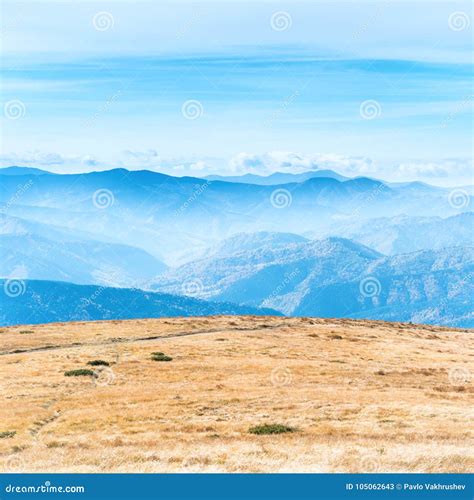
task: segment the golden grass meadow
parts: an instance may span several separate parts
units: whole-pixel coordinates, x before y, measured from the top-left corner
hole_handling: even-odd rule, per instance
[[[366,321],[302,318],[229,316],[215,317],[83,322],[1,328],[0,368],[1,376],[0,443],[0,470],[4,472],[466,472],[474,468],[472,432],[473,387],[471,378],[473,355],[469,344],[472,331],[421,325]],[[262,424],[279,424],[293,428],[293,432],[265,435],[251,434],[248,429]],[[95,375],[65,376],[65,371],[91,369]],[[156,351],[173,358],[165,362],[152,360]],[[107,361],[109,366],[87,364],[95,360]]]

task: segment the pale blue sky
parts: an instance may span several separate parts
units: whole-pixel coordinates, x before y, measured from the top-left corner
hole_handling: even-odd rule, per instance
[[[80,171],[113,167],[150,168],[175,174],[244,171],[251,165],[254,171],[265,173],[275,170],[313,168],[318,164],[351,173],[368,173],[393,178],[416,178],[442,183],[470,182],[469,159],[472,154],[472,5],[470,1],[397,1],[385,2],[118,2],[6,2],[2,9],[3,72],[2,104],[20,101],[24,108],[19,119],[2,116],[2,163],[32,164],[58,171]],[[375,101],[376,117],[370,120],[360,106],[364,101]],[[190,120],[183,103],[198,100],[198,117]],[[293,152],[302,161],[277,163],[284,155],[275,151]],[[103,24],[92,20],[101,11]]]

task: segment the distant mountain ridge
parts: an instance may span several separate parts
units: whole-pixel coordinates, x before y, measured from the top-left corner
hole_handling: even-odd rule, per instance
[[[230,300],[239,303],[245,302],[255,304],[268,299],[268,295],[273,295],[273,290],[289,276],[293,276],[291,282],[286,284],[285,289],[293,289],[300,283],[307,281],[313,275],[317,274],[320,281],[330,282],[338,278],[343,279],[353,276],[354,271],[362,273],[369,263],[383,256],[369,248],[346,239],[332,237],[318,241],[288,242],[285,234],[278,242],[279,233],[273,233],[272,238],[267,237],[267,243],[261,241],[261,232],[255,235],[257,242],[254,246],[247,242],[247,248],[240,249],[236,244],[234,253],[227,252],[228,244],[221,245],[225,252],[211,254],[206,258],[191,262],[175,269],[171,269],[158,278],[153,288],[175,294],[183,282],[194,281],[202,285],[199,291],[199,296],[208,300]],[[251,235],[239,235],[240,239],[253,237]],[[352,267],[348,272],[348,258]],[[286,314],[292,311],[284,310]]]
[[[456,246],[474,246],[474,212],[464,212],[447,218],[435,217],[420,217],[403,215],[390,218],[373,218],[369,221],[365,219],[359,220],[351,220],[345,223],[335,224],[331,229],[331,233],[357,241],[386,254],[411,253],[419,250],[438,249]]]
[[[0,286],[5,293],[0,304],[0,326],[24,324],[37,324],[57,322],[78,321],[109,320],[187,316],[230,315],[282,315],[278,312],[267,308],[257,308],[226,303],[206,302],[198,299],[167,294],[146,292],[136,289],[114,288],[74,284],[63,282],[27,280],[23,281],[0,279]]]
[[[462,326],[474,326],[472,299],[474,292],[474,247],[448,248],[424,251],[387,257],[365,246],[346,239],[332,237],[324,240],[299,243],[278,243],[276,234],[271,244],[265,246],[258,245],[253,250],[247,242],[247,250],[237,251],[233,254],[211,254],[207,257],[168,271],[159,278],[153,288],[175,294],[181,283],[187,280],[201,285],[197,295],[207,300],[228,301],[257,306],[271,307],[289,315],[336,317],[351,317],[422,322]]]
[[[472,322],[473,231],[472,194],[470,189],[445,189],[417,182],[392,184],[369,178],[340,179],[320,171],[294,175],[279,173],[254,183],[247,183],[172,176],[144,170],[134,171],[120,169],[84,174],[49,174],[16,167],[1,175],[0,192],[0,276],[7,278],[52,280],[105,287],[117,286],[159,291],[181,297],[239,304],[243,307],[268,307],[286,314],[315,316],[350,317],[426,322],[457,326],[470,326]],[[115,306],[122,307],[122,292],[111,291],[104,309],[113,316]],[[127,297],[141,302],[143,315],[151,312],[148,300],[136,295]],[[62,302],[59,293],[50,300]]]
[[[227,182],[263,185],[274,185],[304,182],[312,178],[319,178],[323,177],[328,178],[332,178],[341,181],[349,180],[350,178],[339,174],[331,170],[315,170],[297,174],[281,172],[276,172],[267,176],[263,176],[252,174],[247,174],[236,176],[211,175],[204,177],[208,180],[215,180]]]
[[[111,286],[129,286],[148,281],[152,276],[157,276],[166,270],[166,266],[157,259],[143,250],[132,246],[94,240],[89,234],[64,228],[38,223],[15,217],[0,214],[0,276],[5,277],[67,281],[79,284],[103,284]]]
[[[7,210],[10,215],[103,235],[134,247],[139,240],[140,247],[170,265],[180,264],[194,259],[207,248],[236,233],[253,233],[258,231],[304,233],[317,231],[328,232],[334,224],[334,218],[348,216],[358,218],[399,216],[401,212],[411,216],[445,216],[468,210],[473,198],[468,194],[460,209],[451,205],[448,190],[431,186],[418,187],[410,185],[394,187],[373,179],[358,178],[341,181],[326,177],[313,177],[303,182],[273,185],[261,185],[214,181],[189,177],[176,177],[144,170],[113,169],[108,171],[83,174],[3,176],[0,194],[0,208]]]
[[[208,255],[217,255],[220,257],[227,256],[231,256],[241,252],[252,251],[271,245],[274,248],[284,245],[283,246],[301,243],[306,243],[310,241],[306,238],[292,233],[277,233],[264,231],[252,234],[244,233],[239,233],[223,241],[216,246],[208,250]]]
[[[39,175],[50,174],[52,173],[42,169],[27,167],[11,166],[7,167],[0,168],[0,175],[9,175],[13,176],[26,175]]]

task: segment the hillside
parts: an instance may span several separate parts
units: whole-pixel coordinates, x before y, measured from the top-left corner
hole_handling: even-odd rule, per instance
[[[364,321],[246,316],[240,317],[177,318],[57,324],[3,328],[1,334],[0,370],[2,374],[2,404],[0,408],[0,471],[25,472],[454,472],[470,472],[474,466],[472,457],[473,433],[468,424],[473,403],[472,360],[469,350],[472,332],[416,325]],[[248,429],[263,424],[280,424],[294,428],[294,432],[276,435],[254,435]],[[64,372],[84,368],[94,369],[95,376],[65,377]],[[155,362],[150,357],[158,350],[173,358],[168,362]],[[91,360],[106,360],[111,367],[86,365]]]
[[[109,286],[135,286],[149,280],[150,276],[159,276],[166,268],[165,264],[140,248],[111,242],[98,241],[91,235],[77,231],[9,216],[1,214],[0,219],[0,252],[2,256],[0,263],[0,276],[23,277],[36,280],[68,281],[78,284],[97,284]]]
[[[429,249],[438,250],[446,247],[461,246],[472,246],[474,242],[474,212],[464,212],[447,218],[435,217],[410,217],[405,215],[389,218],[379,218],[356,220],[352,219],[344,223],[335,224],[331,229],[333,235],[337,235],[354,240],[375,249],[384,254],[410,253],[415,251]]]
[[[0,280],[0,286],[4,294],[0,303],[0,326],[76,321],[105,320],[115,320],[139,318],[147,318],[226,314],[253,314],[257,315],[272,314],[279,315],[280,313],[269,308],[260,308],[226,303],[208,302],[191,297],[149,292],[137,289],[108,287],[91,285],[77,285],[65,282],[33,280]]]
[[[202,283],[199,296],[208,299],[220,300],[220,296],[233,297],[232,301],[255,303],[287,293],[303,282],[312,274],[317,274],[322,282],[331,282],[338,277],[347,277],[349,264],[351,273],[361,272],[366,268],[368,263],[379,258],[381,254],[363,246],[341,238],[330,238],[318,241],[312,241],[300,239],[289,240],[287,236],[279,237],[279,233],[273,233],[272,237],[261,238],[261,233],[237,237],[239,242],[245,240],[245,244],[234,244],[235,237],[225,241],[215,252],[210,251],[208,257],[186,264],[176,269],[171,269],[156,280],[156,289],[172,293],[179,288],[180,284],[188,280]],[[249,243],[254,239],[254,244]]]
[[[333,237],[316,241],[298,239],[292,240],[286,234],[279,237],[279,233],[258,233],[254,235],[241,235],[225,241],[216,250],[205,257],[164,273],[155,281],[154,289],[169,293],[178,293],[183,282],[200,283],[196,295],[207,300],[226,301],[276,309],[287,315],[362,318],[470,327],[474,325],[472,306],[474,259],[474,247],[457,247],[415,252],[387,257],[363,245],[346,239]]]

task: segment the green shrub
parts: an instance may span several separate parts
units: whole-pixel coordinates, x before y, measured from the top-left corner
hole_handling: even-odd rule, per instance
[[[92,370],[86,369],[78,369],[74,370],[67,371],[63,374],[66,376],[94,376],[94,372]]]
[[[164,361],[162,362],[172,361],[173,358],[164,354],[163,352],[153,352],[151,358],[154,361]]]
[[[4,432],[0,432],[0,439],[5,438],[10,438],[16,435],[16,431],[2,431]]]
[[[296,428],[290,427],[282,424],[278,424],[272,423],[274,424],[263,424],[252,427],[249,429],[249,433],[260,435],[276,434],[296,432]]]
[[[23,334],[30,334],[35,332],[32,330],[22,330],[18,333]]]
[[[102,360],[92,360],[93,361],[89,361],[87,364],[91,366],[110,366],[109,362]]]

